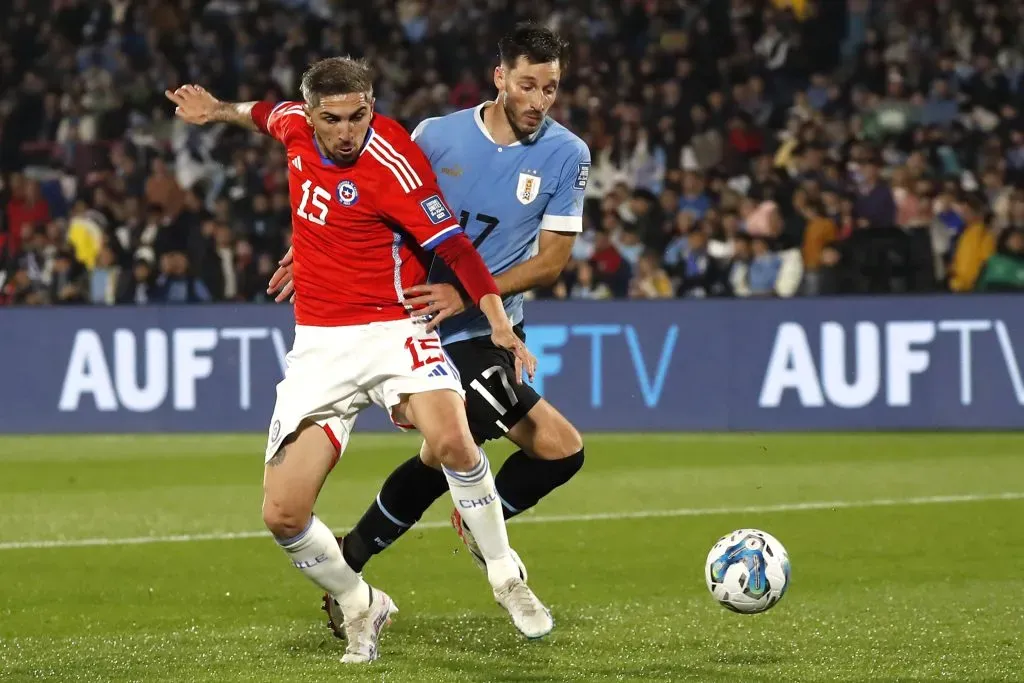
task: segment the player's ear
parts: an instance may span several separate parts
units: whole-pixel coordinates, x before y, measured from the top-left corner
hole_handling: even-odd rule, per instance
[[[495,67],[494,74],[494,84],[496,88],[499,92],[505,90],[505,72],[503,66],[499,64],[499,65]]]

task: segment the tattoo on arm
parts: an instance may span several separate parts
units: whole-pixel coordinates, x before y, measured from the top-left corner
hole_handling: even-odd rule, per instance
[[[218,107],[214,115],[215,120],[229,123],[251,129],[257,131],[257,127],[252,118],[251,111],[256,102],[251,101],[239,103],[222,102]]]

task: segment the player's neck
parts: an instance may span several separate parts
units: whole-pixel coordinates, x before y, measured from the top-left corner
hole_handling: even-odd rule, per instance
[[[484,104],[483,113],[483,119],[484,125],[494,142],[500,145],[510,145],[518,142],[522,139],[513,128],[503,108],[495,101]]]

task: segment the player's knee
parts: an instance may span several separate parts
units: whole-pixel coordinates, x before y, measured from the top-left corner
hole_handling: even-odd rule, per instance
[[[429,448],[427,443],[425,441],[421,447],[419,456],[422,463],[434,469],[440,469],[443,464],[437,454],[433,450]]]
[[[562,452],[566,454],[564,457],[570,457],[578,453],[581,455],[584,448],[583,437],[571,423],[566,422],[566,428],[562,441]]]
[[[268,530],[278,539],[294,538],[302,533],[308,525],[312,511],[307,506],[288,502],[268,497],[264,501],[262,511],[263,521]]]
[[[480,456],[478,448],[470,437],[457,433],[447,433],[443,436],[435,439],[429,446],[430,451],[444,467],[457,472],[466,472],[472,470],[479,462]]]
[[[544,460],[559,460],[569,458],[580,454],[582,463],[582,454],[584,447],[582,436],[574,426],[563,418],[557,425],[553,425],[549,428],[545,428],[537,430],[537,438],[534,445],[534,456]]]

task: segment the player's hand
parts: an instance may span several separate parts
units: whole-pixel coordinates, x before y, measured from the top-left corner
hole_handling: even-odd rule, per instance
[[[529,351],[524,343],[515,333],[510,324],[500,329],[492,331],[491,340],[496,346],[511,351],[515,357],[515,380],[517,384],[522,384],[522,377],[524,368],[531,383],[534,378],[537,361],[536,357]]]
[[[173,91],[166,90],[165,95],[169,100],[176,104],[175,115],[188,123],[196,125],[203,125],[211,122],[217,109],[221,106],[221,102],[202,87],[197,85],[183,85]]]
[[[295,297],[293,279],[293,249],[290,247],[286,254],[279,262],[279,267],[272,276],[268,284],[267,294],[276,294],[275,301],[279,303],[285,301],[294,302]]]
[[[466,310],[467,305],[460,292],[454,285],[443,283],[412,286],[404,290],[407,304],[413,307],[417,315],[434,315],[425,328],[429,332],[437,328],[441,322]]]

